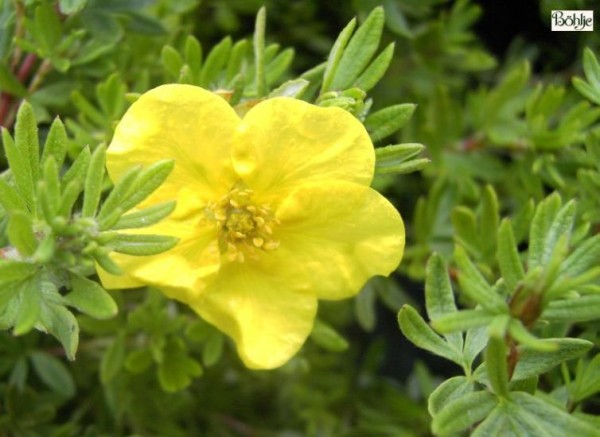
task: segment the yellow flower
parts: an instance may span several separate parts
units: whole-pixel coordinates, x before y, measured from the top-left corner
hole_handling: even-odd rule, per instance
[[[110,288],[123,288],[150,284],[158,287],[168,296],[187,304],[202,317],[232,338],[244,363],[250,368],[272,368],[282,365],[296,353],[311,332],[319,298],[334,300],[354,296],[370,276],[390,274],[399,264],[404,248],[404,228],[400,215],[384,197],[369,187],[374,173],[374,148],[362,124],[340,108],[323,108],[290,98],[275,98],[264,101],[251,108],[242,119],[224,99],[204,89],[187,85],[164,85],[145,93],[129,109],[119,124],[107,154],[107,165],[110,176],[117,181],[133,164],[147,165],[167,157],[175,160],[175,168],[167,180],[142,206],[148,206],[170,199],[177,199],[176,211],[164,221],[145,229],[144,233],[171,235],[181,238],[179,244],[166,253],[148,257],[115,255],[114,259],[127,273],[123,276],[113,276],[100,271],[103,284]]]

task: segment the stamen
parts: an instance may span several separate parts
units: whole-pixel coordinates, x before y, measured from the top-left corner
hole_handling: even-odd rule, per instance
[[[247,258],[254,259],[259,257],[261,252],[276,250],[280,243],[273,238],[273,227],[279,224],[279,220],[275,217],[269,205],[252,203],[253,192],[239,183],[218,202],[209,203],[204,210],[205,219],[215,222],[219,231],[219,250],[226,259],[232,262],[245,262]]]

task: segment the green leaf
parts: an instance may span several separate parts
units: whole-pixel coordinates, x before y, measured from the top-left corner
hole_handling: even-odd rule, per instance
[[[507,351],[506,345],[503,338],[492,335],[489,338],[487,347],[485,351],[485,361],[488,378],[495,393],[502,398],[507,398],[509,392],[508,385]]]
[[[8,184],[4,179],[0,177],[0,204],[7,212],[11,213],[19,211],[24,213],[28,209],[22,198],[16,191],[13,187]]]
[[[64,297],[67,304],[76,308],[80,311],[96,319],[105,319],[113,317],[117,314],[118,308],[115,302],[108,292],[96,282],[73,273],[69,273],[70,283],[73,290]]]
[[[39,351],[35,351],[30,354],[30,359],[35,372],[43,383],[54,392],[65,398],[70,398],[74,396],[76,392],[75,382],[68,368],[58,359],[47,353]]]
[[[185,56],[185,61],[190,67],[195,74],[199,73],[202,65],[202,47],[197,39],[192,35],[188,35],[186,39],[184,50]]]
[[[27,96],[28,92],[26,87],[22,84],[18,80],[3,62],[0,66],[0,89],[8,94],[15,96],[19,98],[23,98]]]
[[[375,170],[376,174],[387,174],[391,173],[402,174],[407,173],[421,169],[431,161],[425,158],[415,159],[424,148],[423,144],[413,143],[405,143],[376,148],[376,161]]]
[[[52,208],[56,209],[60,203],[60,199],[61,189],[59,177],[59,165],[53,155],[49,155],[42,164],[43,174],[43,181],[48,195],[48,199],[52,204]]]
[[[353,85],[365,91],[371,90],[380,80],[384,75],[388,68],[393,57],[395,47],[395,43],[390,43],[375,59],[364,71],[357,79]]]
[[[56,49],[60,40],[62,31],[60,22],[53,6],[49,3],[43,3],[35,9],[35,26],[39,44],[49,53],[53,53]]]
[[[123,273],[122,269],[110,258],[106,252],[107,249],[102,247],[95,250],[91,252],[91,255],[99,266],[105,271],[114,275],[122,275]]]
[[[144,169],[135,180],[135,181],[126,195],[117,206],[121,207],[123,211],[127,211],[148,197],[153,192],[164,182],[171,172],[174,166],[174,160],[162,160]]]
[[[91,157],[84,185],[84,194],[82,211],[81,213],[83,217],[93,217],[96,213],[97,208],[99,203],[103,184],[105,170],[105,157],[106,147],[103,145],[99,145],[94,151]]]
[[[12,282],[20,282],[36,274],[39,270],[39,266],[35,264],[31,263],[4,259],[0,259],[0,285]]]
[[[31,217],[27,214],[20,211],[15,211],[9,218],[7,229],[7,235],[10,242],[23,256],[31,256],[35,252],[37,245],[37,240],[33,231],[33,223]]]
[[[275,57],[266,67],[266,71],[265,75],[267,84],[272,84],[276,82],[287,70],[291,64],[293,60],[295,53],[293,49],[289,48],[284,50]]]
[[[469,258],[465,251],[462,247],[457,245],[455,249],[455,259],[459,269],[459,281],[463,294],[490,311],[495,312],[502,311],[507,308],[504,301],[488,283]]]
[[[456,242],[470,253],[474,255],[479,255],[479,237],[477,231],[477,219],[475,213],[469,208],[458,206],[452,210],[451,217],[452,224],[454,231],[454,238]]]
[[[333,89],[331,85],[338,69],[339,63],[344,52],[344,50],[356,26],[356,20],[354,17],[343,29],[338,36],[329,54],[325,69],[321,90],[321,94],[322,94]]]
[[[398,318],[400,328],[405,337],[417,346],[430,352],[443,357],[460,365],[462,361],[462,357],[460,356],[459,352],[446,342],[431,329],[414,308],[408,305],[404,305],[399,311]]]
[[[97,219],[101,229],[106,229],[108,225],[107,221],[115,212],[118,208],[117,214],[118,212],[119,218],[123,212],[123,209],[119,207],[122,203],[134,190],[135,183],[140,177],[142,170],[141,166],[134,166],[127,170],[118,182],[114,185],[105,201],[103,203],[97,215]]]
[[[519,319],[512,319],[509,324],[509,334],[520,344],[539,351],[553,351],[558,349],[558,344],[542,340],[532,334],[523,324]]]
[[[335,70],[335,74],[330,87],[335,90],[343,90],[352,86],[368,64],[374,55],[379,45],[384,23],[384,12],[383,7],[376,7],[369,15],[364,22],[353,35],[343,53]]]
[[[109,246],[116,252],[130,255],[145,256],[158,254],[170,249],[176,245],[178,241],[178,238],[169,236],[146,234],[117,234],[114,238],[110,240]]]
[[[481,213],[479,221],[479,238],[482,244],[483,253],[491,255],[495,253],[497,243],[496,238],[499,222],[499,206],[496,193],[491,185],[486,185],[483,191],[481,206]]]
[[[232,48],[232,41],[230,37],[226,37],[209,52],[202,68],[201,75],[201,85],[209,88],[214,86],[221,72],[226,65]]]
[[[412,116],[417,105],[406,103],[408,104],[398,104],[384,108],[370,115],[365,121],[365,127],[369,133],[373,142],[376,142],[388,136],[402,128]]]
[[[479,326],[468,330],[465,336],[465,339],[463,352],[464,362],[469,370],[472,366],[473,362],[480,352],[484,349],[487,344],[488,338],[488,333],[487,326]]]
[[[166,201],[153,206],[146,208],[121,216],[117,223],[111,229],[116,230],[146,227],[158,222],[169,215],[176,208],[176,201]]]
[[[600,391],[600,354],[596,354],[593,359],[583,366],[583,361],[580,360],[580,364],[577,368],[576,377],[573,386],[569,388],[572,392],[573,402],[579,402],[586,398],[592,396]]]
[[[600,319],[600,295],[586,295],[568,299],[555,300],[549,303],[542,313],[541,318],[551,322],[564,322],[568,323],[594,321]]]
[[[578,357],[590,350],[593,345],[588,341],[580,339],[570,338],[541,339],[540,342],[546,342],[559,347],[552,351],[542,351],[523,346],[519,346],[519,360],[513,373],[512,380],[522,380],[543,374],[550,370],[562,362]]]
[[[35,163],[36,175],[38,168],[36,150],[32,150],[33,148],[31,141],[35,141],[37,147],[37,134],[35,120],[31,108],[27,103],[23,103],[17,115],[17,123],[15,129],[15,141],[13,141],[7,130],[2,127],[2,135],[3,143],[6,155],[16,186],[24,201],[30,209],[34,206],[34,182],[36,178],[32,169],[32,163]]]
[[[158,375],[159,381],[164,390],[168,392],[173,392],[181,390],[187,387],[191,382],[193,377],[198,377],[204,372],[199,363],[188,356],[183,341],[177,338],[170,338],[165,345],[163,352],[163,360],[160,364],[158,370]]]
[[[582,242],[561,264],[560,269],[560,276],[562,277],[566,276],[575,277],[584,273],[590,269],[599,265],[600,263],[600,235],[596,235]]]
[[[75,181],[80,184],[81,187],[83,187],[85,182],[85,178],[91,157],[90,149],[86,146],[87,147],[83,148],[73,163],[64,175],[62,179],[62,186],[65,187],[72,181]]]
[[[255,85],[258,98],[266,95],[266,86],[267,86],[265,70],[265,38],[266,16],[266,10],[264,6],[259,9],[256,18],[255,25],[255,29],[253,37],[253,48],[255,72]]]
[[[59,7],[62,14],[72,15],[82,10],[86,5],[88,0],[59,0]]]
[[[103,384],[105,384],[109,382],[117,376],[123,367],[125,360],[125,352],[126,354],[124,335],[117,335],[114,340],[105,351],[100,362],[100,379]]]
[[[52,303],[46,303],[40,315],[40,321],[42,326],[61,342],[65,351],[67,358],[74,361],[79,339],[79,327],[77,321],[71,312],[63,306]]]
[[[246,40],[240,40],[235,43],[232,48],[227,65],[227,82],[230,83],[237,77],[244,67],[243,66],[246,57],[248,53],[249,47],[249,42]]]
[[[580,436],[597,436],[599,432],[597,428],[583,421],[550,403],[540,398],[524,392],[514,392],[511,396],[513,401],[523,409],[523,413],[517,410],[517,414],[513,416],[516,420],[530,429],[535,431],[537,435],[554,435],[561,436],[565,435]]]
[[[165,69],[173,79],[177,80],[179,78],[184,62],[180,54],[172,47],[166,44],[161,51],[161,60],[163,65]]]
[[[435,330],[441,333],[445,334],[458,331],[465,331],[469,329],[489,324],[495,315],[484,309],[475,309],[473,310],[462,310],[457,312],[444,315],[435,320],[431,323]]]
[[[480,424],[479,423],[470,437],[502,436],[514,431],[514,428],[510,420],[510,410],[514,409],[515,407],[509,403],[498,404]]]
[[[517,247],[513,231],[512,225],[509,219],[504,219],[500,225],[497,234],[498,247],[497,248],[497,257],[500,270],[508,289],[512,293],[516,288],[518,283],[524,278],[525,274],[524,270]]]
[[[596,88],[600,87],[600,65],[597,59],[592,50],[586,47],[584,50],[583,62],[584,72],[586,77]]]
[[[355,299],[355,312],[357,320],[361,327],[368,332],[372,332],[376,324],[376,312],[375,305],[377,298],[376,292],[372,281],[368,281]]]
[[[270,98],[282,96],[285,97],[300,98],[306,90],[310,83],[304,79],[293,79],[285,82],[277,88],[270,92],[268,97]]]
[[[83,188],[81,183],[77,180],[71,180],[64,188],[59,205],[58,210],[58,215],[66,216],[70,216],[72,213],[72,209]]]
[[[310,337],[315,343],[327,350],[334,352],[340,352],[346,350],[348,347],[348,341],[339,334],[334,328],[318,319],[316,319]]]
[[[433,418],[432,425],[432,430],[435,435],[446,436],[456,435],[459,431],[465,430],[485,418],[494,408],[498,402],[497,398],[491,393],[484,391],[477,391],[460,397],[450,402]]]
[[[560,196],[556,193],[553,193],[541,202],[537,207],[530,228],[529,244],[528,265],[529,271],[539,266],[544,266],[543,259],[547,259],[547,252],[552,250],[550,243],[546,241],[548,232],[554,222],[562,203]]]
[[[40,280],[36,277],[22,282],[19,287],[19,303],[15,321],[14,332],[15,335],[22,335],[28,333],[38,321],[41,310],[41,297],[39,289],[40,285]]]
[[[429,319],[433,321],[444,315],[455,313],[457,310],[449,277],[446,266],[439,254],[434,253],[430,258],[427,264],[426,274],[425,293],[426,308]],[[447,341],[455,350],[462,350],[463,346],[463,339],[462,334],[458,333],[444,335]]]
[[[441,383],[431,394],[428,399],[428,410],[432,417],[436,417],[439,412],[450,402],[473,392],[474,386],[470,380],[463,376],[456,376],[448,379]]]
[[[127,356],[125,363],[125,367],[129,372],[136,373],[140,373],[145,371],[151,366],[153,362],[153,358],[152,354],[150,350],[146,348],[131,351]]]
[[[95,124],[99,126],[105,126],[108,121],[103,113],[97,109],[94,105],[87,100],[80,91],[74,90],[71,94],[71,99],[76,108],[91,121]]]
[[[218,362],[222,354],[224,346],[224,342],[225,338],[219,331],[213,330],[207,338],[202,350],[202,355],[203,363],[205,367],[210,367]]]

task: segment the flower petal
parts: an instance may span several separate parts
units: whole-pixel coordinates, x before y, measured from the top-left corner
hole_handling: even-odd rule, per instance
[[[369,277],[377,275],[389,275],[399,264],[403,254],[405,239],[404,225],[400,215],[387,199],[371,188],[347,182],[331,182],[319,185],[304,185],[292,193],[280,206],[276,214],[281,223],[273,236],[280,240],[280,247],[269,256],[263,256],[262,269],[282,275],[287,281],[307,293],[313,293],[324,299],[340,299],[356,295]]]
[[[175,194],[183,187],[194,187],[199,196],[204,194],[206,198],[224,194],[236,179],[231,168],[230,159],[231,143],[241,119],[224,99],[204,89],[189,85],[170,84],[157,87],[143,94],[128,110],[119,123],[107,152],[107,168],[112,179],[116,181],[130,168],[137,164],[149,165],[157,161],[170,158],[176,160],[175,168],[167,180],[152,197],[153,202],[176,198]]]
[[[153,285],[159,287],[168,296],[186,303],[194,300],[202,293],[208,284],[214,280],[220,268],[220,255],[217,245],[217,229],[211,226],[199,227],[196,220],[175,220],[167,219],[157,224],[146,228],[129,231],[130,233],[171,235],[180,238],[179,243],[173,248],[161,254],[149,256],[133,256],[115,253],[110,256],[127,274],[120,276],[112,275],[99,269],[99,274],[102,284],[107,288],[130,288],[145,285]]]
[[[238,352],[245,365],[250,368],[269,369],[280,366],[289,360],[302,346],[312,329],[317,307],[317,299],[313,296],[295,293],[288,290],[284,282],[276,282],[268,275],[252,269],[247,264],[231,263],[223,266],[216,282],[209,289],[190,305],[200,316],[234,339]]]
[[[243,119],[238,139],[235,143],[232,155],[233,165],[236,171],[252,189],[274,196],[283,191],[288,190],[302,183],[326,180],[343,180],[369,186],[373,176],[375,157],[373,145],[363,125],[349,113],[339,108],[323,108],[298,100],[281,97],[264,101],[252,108]]]

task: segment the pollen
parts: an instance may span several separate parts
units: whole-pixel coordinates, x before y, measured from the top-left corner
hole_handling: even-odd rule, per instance
[[[233,262],[244,262],[248,259],[257,259],[261,253],[276,250],[280,242],[273,238],[273,229],[280,223],[268,205],[258,204],[253,201],[253,191],[237,183],[228,194],[222,197],[219,201],[210,203],[205,207],[204,214],[205,218],[215,223],[219,232],[219,250],[226,259]]]

